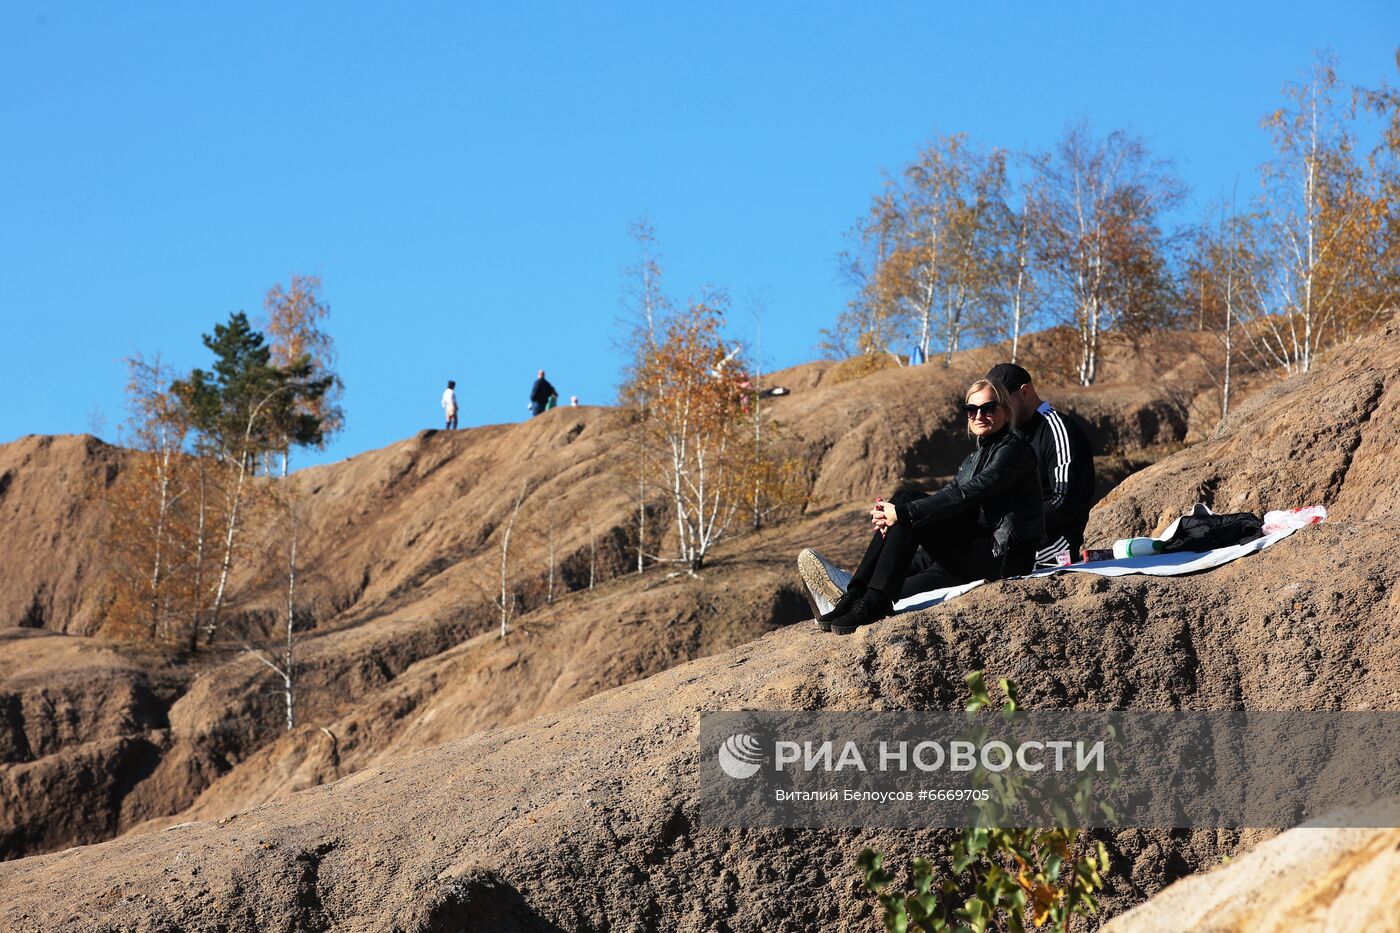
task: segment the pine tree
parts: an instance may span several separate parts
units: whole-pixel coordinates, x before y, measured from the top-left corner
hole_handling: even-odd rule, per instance
[[[312,359],[306,354],[284,367],[273,366],[263,334],[251,326],[244,312],[234,312],[226,325],[216,325],[212,335],[203,335],[204,345],[216,355],[212,373],[197,368],[172,386],[172,393],[179,399],[188,420],[197,432],[197,454],[212,457],[223,471],[224,506],[220,565],[213,603],[205,626],[207,641],[212,642],[217,634],[238,538],[249,477],[255,472],[260,457],[272,451],[320,443],[324,435],[324,421],[314,402],[324,397],[335,381],[333,373],[314,379]]]

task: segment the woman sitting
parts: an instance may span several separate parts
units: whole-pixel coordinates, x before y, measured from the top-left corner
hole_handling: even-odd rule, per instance
[[[1044,531],[1043,502],[1034,449],[1010,428],[1010,410],[1007,392],[999,382],[981,379],[969,387],[962,407],[977,448],[961,463],[953,482],[927,496],[896,496],[892,502],[878,503],[871,513],[875,533],[864,557],[835,608],[820,618],[823,627],[841,635],[890,615],[894,601],[929,590],[984,579],[992,580],[1031,572],[1036,546]],[[920,546],[927,553],[914,560]]]

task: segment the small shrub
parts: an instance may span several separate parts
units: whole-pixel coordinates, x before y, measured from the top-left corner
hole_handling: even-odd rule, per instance
[[[979,825],[962,830],[947,852],[948,872],[940,878],[929,858],[913,858],[906,885],[898,887],[896,875],[885,869],[883,856],[867,848],[857,860],[866,890],[875,895],[883,910],[884,928],[891,933],[915,930],[927,933],[978,933],[990,929],[1019,933],[1030,928],[1066,933],[1076,916],[1094,917],[1110,861],[1102,843],[1081,847],[1080,830],[1069,828],[1000,828],[994,825],[1024,791],[1023,778],[1008,774],[981,777],[996,788],[989,805],[979,813]],[[965,677],[971,696],[966,708],[970,718],[994,705],[979,671]],[[1087,778],[1077,785],[1072,800],[1059,803],[1085,814],[1091,806],[1092,781]],[[999,681],[1002,714],[1008,718],[1019,709],[1016,684],[1004,678]],[[1111,816],[1107,803],[1098,806]]]

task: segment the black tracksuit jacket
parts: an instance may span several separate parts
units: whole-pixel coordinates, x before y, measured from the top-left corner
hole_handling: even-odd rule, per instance
[[[1037,456],[1044,499],[1045,534],[1037,551],[1037,562],[1051,561],[1057,552],[1070,550],[1078,561],[1083,545],[1083,538],[1096,485],[1091,442],[1077,420],[1049,407],[1045,415],[1037,411],[1016,431],[1029,441]]]

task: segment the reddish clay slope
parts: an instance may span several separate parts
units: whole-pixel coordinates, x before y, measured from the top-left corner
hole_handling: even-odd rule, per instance
[[[254,929],[273,924],[293,929],[401,930],[599,928],[798,929],[871,923],[869,904],[856,890],[852,859],[866,842],[897,855],[933,846],[934,838],[913,834],[716,831],[697,825],[695,727],[701,709],[859,709],[956,707],[962,673],[977,667],[1019,680],[1029,708],[1400,708],[1400,652],[1390,632],[1399,606],[1389,544],[1400,529],[1393,507],[1358,510],[1370,498],[1355,478],[1379,474],[1396,441],[1396,344],[1390,335],[1368,340],[1240,413],[1242,423],[1279,426],[1279,445],[1299,452],[1258,469],[1253,478],[1293,497],[1314,488],[1317,463],[1349,446],[1347,467],[1323,488],[1342,521],[1305,531],[1258,555],[1200,576],[1170,579],[1063,576],[989,585],[943,607],[894,619],[845,640],[798,625],[535,719],[391,761],[219,823],[198,823],[0,866],[0,920],[17,929]],[[1128,830],[1109,839],[1122,872],[1113,883],[1110,903],[1126,907],[1191,869],[1216,863],[1241,843],[1235,833],[1165,834]],[[1339,383],[1367,379],[1373,371],[1381,382],[1376,404],[1350,431],[1337,429],[1325,402]],[[1141,473],[1129,502],[1148,502],[1156,483],[1181,483],[1178,459],[1196,455],[1190,449]]]
[[[549,710],[689,658],[741,642],[802,614],[790,576],[774,599],[772,570],[753,570],[823,534],[830,512],[820,503],[861,501],[908,478],[927,479],[954,464],[967,444],[952,398],[992,360],[985,350],[957,356],[953,367],[906,368],[835,386],[822,381],[829,364],[813,364],[773,376],[797,390],[773,406],[793,451],[810,464],[816,489],[806,518],[787,527],[781,548],[743,537],[724,547],[706,579],[733,588],[715,613],[690,614],[684,596],[671,608],[644,594],[654,576],[618,584],[605,601],[649,601],[646,616],[665,628],[664,650],[652,650],[652,635],[622,628],[593,643],[619,662],[594,664],[589,675],[553,641],[523,644],[509,690],[520,692],[520,703],[469,686],[455,701],[431,699],[441,684],[483,669],[496,647],[457,652],[399,684],[405,672],[497,624],[501,538],[507,511],[523,486],[526,493],[510,544],[511,591],[524,615],[543,603],[551,543],[557,560],[556,590],[561,593],[628,571],[636,545],[630,484],[619,467],[628,445],[619,413],[601,408],[560,409],[527,422],[448,433],[425,432],[387,448],[295,474],[293,481],[306,491],[309,526],[301,533],[301,592],[316,621],[299,650],[298,717],[327,760],[304,768],[295,740],[283,740],[282,699],[262,664],[227,648],[200,656],[170,674],[178,688],[163,692],[155,728],[93,723],[82,751],[53,757],[32,749],[0,767],[48,777],[28,780],[7,813],[0,858],[100,839],[147,818],[181,811],[217,777],[229,772],[231,786],[260,789],[212,793],[204,804],[217,808],[246,805],[283,788],[329,778],[398,749],[416,748]],[[14,616],[59,631],[90,631],[98,620],[102,512],[99,493],[127,455],[90,438],[28,439],[0,449],[6,491],[0,501],[20,535],[0,543],[0,557],[25,571],[2,579]],[[1107,357],[1105,385],[1077,392],[1045,390],[1090,418],[1103,443],[1127,451],[1181,437],[1186,428],[1171,399],[1136,388],[1148,347]],[[281,541],[247,539],[255,559],[233,575],[230,626],[245,627],[279,606]],[[617,608],[577,596],[540,619],[590,631]],[[73,781],[75,755],[117,775],[113,783]],[[532,701],[535,672],[570,683]],[[649,550],[658,550],[669,527],[653,515]],[[430,727],[400,711],[419,707],[439,710]],[[257,773],[286,748],[291,757],[273,769],[285,782]],[[339,734],[351,725],[376,740],[359,744]],[[57,807],[85,816],[56,822],[49,815]],[[241,767],[240,763],[275,739],[279,744]],[[127,764],[132,747],[142,750],[138,765]],[[1184,385],[1201,376],[1172,376]]]
[[[118,475],[123,452],[89,436],[29,436],[0,447],[0,566],[0,627],[17,626],[90,634],[101,619],[100,580],[102,565],[98,546],[106,528],[105,514],[97,502]]]
[[[1172,580],[1067,577],[993,585],[939,609],[894,620],[844,640],[799,625],[535,720],[445,745],[261,807],[223,823],[200,823],[0,865],[3,922],[18,930],[255,929],[275,922],[296,929],[378,930],[598,928],[794,929],[870,921],[869,907],[855,890],[853,858],[866,842],[899,854],[935,841],[917,834],[717,831],[697,825],[695,727],[702,709],[857,709],[955,707],[961,673],[977,667],[1018,678],[1030,707],[1171,708],[1400,707],[1400,658],[1389,631],[1396,571],[1373,545],[1398,530],[1392,523],[1364,533],[1342,527],[1311,529],[1262,554],[1200,577]],[[1185,871],[1213,864],[1237,845],[1238,833],[1155,834],[1127,830],[1111,840],[1123,871],[1112,892],[1119,905],[1139,900]],[[1288,603],[1279,603],[1277,585],[1292,580]]]
[[[1400,324],[1392,324],[1384,333],[1334,351],[1331,359],[1311,374],[1275,384],[1237,406],[1206,440],[1127,480],[1095,508],[1088,537],[1103,540],[1128,534],[1147,534],[1164,526],[1194,501],[1204,502],[1218,511],[1263,510],[1327,502],[1333,521],[1362,522],[1400,515],[1400,471],[1395,468],[1400,451],[1400,386],[1393,377],[1400,358]]]

